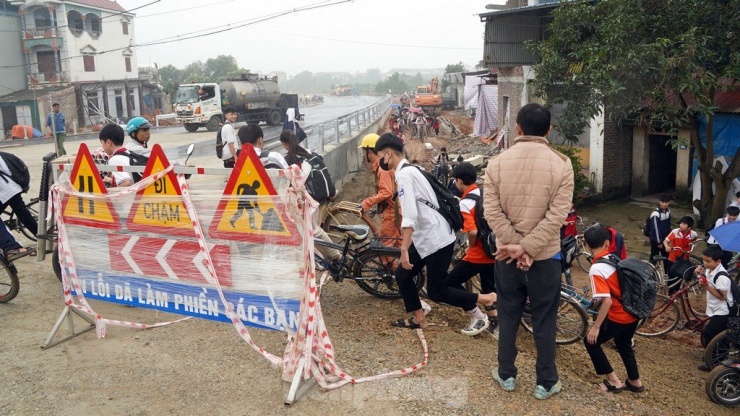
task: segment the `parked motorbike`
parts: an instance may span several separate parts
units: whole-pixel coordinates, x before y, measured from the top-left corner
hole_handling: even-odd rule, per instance
[[[719,365],[714,368],[708,375],[705,381],[705,386],[706,392],[712,401],[725,406],[735,406],[740,405],[740,358],[731,358],[725,360]]]

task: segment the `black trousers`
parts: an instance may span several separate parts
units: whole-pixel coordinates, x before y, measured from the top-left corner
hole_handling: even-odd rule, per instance
[[[8,250],[21,248],[22,246],[15,238],[8,229],[4,223],[0,222],[0,247],[6,254]]]
[[[481,288],[481,294],[487,294],[495,292],[495,264],[485,264],[471,263],[462,259],[449,273],[445,280],[444,285],[457,290],[465,290],[463,284],[479,273],[480,276]]]
[[[18,218],[19,221],[35,235],[38,234],[38,224],[36,220],[28,209],[20,193],[18,193],[11,198],[0,205],[0,211],[4,211],[9,205]]]
[[[495,264],[495,285],[497,294],[499,330],[498,355],[499,375],[503,380],[517,376],[518,370],[514,362],[517,356],[516,338],[525,304],[529,297],[532,316],[532,323],[534,338],[537,350],[536,369],[536,382],[548,390],[558,382],[558,376],[555,358],[556,354],[556,327],[557,315],[560,299],[561,277],[561,264],[559,260],[550,259],[534,262],[527,273],[516,268],[516,261],[510,264],[500,261]]]
[[[454,248],[454,242],[422,259],[413,244],[409,249],[409,261],[413,266],[411,270],[407,270],[398,265],[395,276],[407,312],[412,312],[421,309],[421,304],[416,286],[413,278],[418,275],[425,266],[427,271],[427,292],[430,298],[436,302],[442,302],[468,310],[474,309],[477,301],[477,294],[471,293],[464,290],[448,287],[444,284]]]
[[[584,344],[594,366],[595,371],[598,375],[602,375],[612,373],[613,369],[601,346],[604,343],[613,338],[619,354],[626,369],[627,375],[630,380],[635,380],[639,379],[639,373],[632,344],[632,339],[639,322],[639,320],[629,324],[622,324],[611,321],[607,318],[602,325],[595,344],[588,343],[587,339],[584,339]]]
[[[701,334],[701,345],[704,347],[718,334],[726,329],[729,317],[728,315],[713,315],[707,322]]]

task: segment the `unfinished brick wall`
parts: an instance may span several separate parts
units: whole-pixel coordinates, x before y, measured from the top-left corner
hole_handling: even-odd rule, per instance
[[[509,143],[511,144],[516,136],[516,116],[521,108],[522,98],[524,88],[523,77],[523,72],[521,67],[497,67],[498,79],[498,96],[499,120],[504,120],[505,115],[504,100],[504,96],[508,97],[509,109],[509,117],[508,126],[510,134]]]
[[[604,131],[603,179],[602,193],[605,197],[628,196],[631,194],[632,177],[632,144],[633,142],[631,126],[620,126],[615,122],[605,120]]]

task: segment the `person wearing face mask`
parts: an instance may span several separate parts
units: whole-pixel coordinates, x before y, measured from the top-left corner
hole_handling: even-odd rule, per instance
[[[392,169],[385,170],[380,168],[380,159],[375,149],[375,145],[379,138],[377,134],[372,133],[364,136],[359,147],[363,152],[364,158],[367,163],[371,164],[371,169],[375,182],[376,193],[362,201],[361,206],[362,210],[368,211],[375,205],[377,205],[377,212],[382,215],[380,231],[379,236],[383,245],[395,247],[400,247],[401,243],[400,223],[401,217],[398,205],[396,202],[395,171]]]

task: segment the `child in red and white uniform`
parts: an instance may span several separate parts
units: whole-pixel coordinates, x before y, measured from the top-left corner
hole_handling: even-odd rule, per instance
[[[689,262],[689,252],[693,249],[693,245],[697,238],[697,233],[692,230],[694,222],[693,218],[689,216],[683,216],[679,222],[679,228],[675,229],[668,235],[664,241],[664,247],[669,254],[668,259],[668,267],[667,271],[669,278],[669,284],[682,277],[686,269],[691,266]]]
[[[613,265],[598,260],[607,256],[616,257],[609,250],[611,233],[601,226],[592,226],[584,234],[585,241],[595,255],[589,274],[594,299],[601,301],[597,318],[584,340],[584,344],[594,366],[596,373],[606,377],[599,386],[604,392],[619,393],[626,389],[635,392],[643,392],[645,389],[641,382],[632,344],[632,339],[638,325],[638,320],[623,309],[621,302],[621,291],[616,269]],[[625,366],[628,378],[622,382],[613,369],[601,346],[613,338],[619,354]]]

